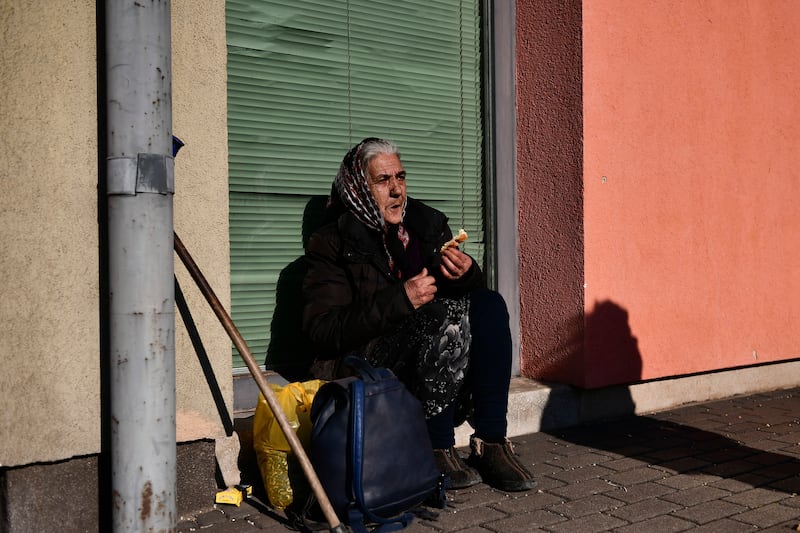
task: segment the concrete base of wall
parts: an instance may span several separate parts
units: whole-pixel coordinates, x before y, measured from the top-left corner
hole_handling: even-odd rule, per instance
[[[37,464],[0,470],[0,532],[19,533],[54,531],[111,531],[112,519],[109,495],[101,493],[100,487],[111,484],[101,478],[108,479],[109,474],[99,467],[102,459],[98,456],[87,456],[55,463]],[[177,509],[179,516],[190,516],[212,507],[217,489],[215,451],[214,442],[209,440],[180,444],[177,449]]]
[[[621,386],[598,389],[581,389],[564,384],[544,383],[520,377],[513,378],[510,387],[508,414],[508,436],[512,437],[541,431],[567,427],[581,423],[635,414],[646,414],[673,408],[685,404],[794,387],[800,382],[800,360],[727,370]],[[241,397],[240,410],[236,416],[236,430],[241,442],[240,468],[242,472],[242,482],[258,485],[260,480],[252,447],[252,416],[255,402],[251,398],[259,394],[254,384]],[[466,423],[456,429],[456,446],[467,446],[473,429]],[[249,376],[243,376],[241,385],[247,385]],[[280,382],[280,378],[273,376],[270,381]]]
[[[631,385],[587,390],[561,384],[546,384],[523,378],[512,378],[508,411],[508,436],[510,437],[582,423],[634,414],[645,414],[673,408],[684,404],[715,400],[745,394],[753,394],[793,387],[800,383],[800,360],[791,361],[647,382]],[[463,446],[468,444],[472,429],[467,423],[456,429],[456,446]]]
[[[749,394],[792,387],[800,383],[800,360],[789,361],[700,374],[599,389],[581,389],[564,384],[544,383],[520,377],[512,378],[508,411],[508,433],[510,437],[597,420],[633,414],[644,414],[673,408],[683,404],[713,400],[743,394]],[[248,419],[252,414],[258,394],[257,386],[249,374],[241,373],[235,380],[236,416],[241,419],[237,429],[241,438]],[[468,444],[472,429],[467,423],[456,429],[456,445],[463,446]],[[285,383],[280,377],[267,371],[268,382]],[[243,452],[251,442],[242,441]]]

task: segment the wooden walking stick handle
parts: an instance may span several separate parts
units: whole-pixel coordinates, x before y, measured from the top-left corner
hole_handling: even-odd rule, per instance
[[[180,239],[175,232],[174,237],[174,249],[208,302],[245,362],[259,389],[273,413],[285,437],[302,468],[313,492],[332,531],[345,531],[339,520],[305,451],[295,432],[291,427],[278,401],[268,383],[264,377],[243,337],[240,333]]]

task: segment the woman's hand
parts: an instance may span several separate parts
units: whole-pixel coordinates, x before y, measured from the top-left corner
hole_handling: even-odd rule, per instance
[[[424,268],[419,274],[407,280],[404,284],[405,291],[412,305],[416,309],[433,300],[437,289],[434,277],[428,274],[427,268]]]
[[[442,259],[440,269],[445,278],[452,280],[458,280],[469,271],[472,266],[473,262],[472,258],[468,255],[462,252],[458,248],[453,247],[445,249],[442,253]]]

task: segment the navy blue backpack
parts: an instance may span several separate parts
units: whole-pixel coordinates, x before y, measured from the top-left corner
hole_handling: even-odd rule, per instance
[[[358,373],[358,377],[350,377],[325,383],[315,395],[311,411],[312,433],[309,457],[337,516],[356,533],[366,533],[368,524],[374,524],[373,533],[381,533],[406,528],[414,518],[409,511],[426,501],[443,509],[445,502],[445,478],[440,472],[435,462],[421,404],[387,368],[374,368],[361,358],[349,357],[344,362]]]

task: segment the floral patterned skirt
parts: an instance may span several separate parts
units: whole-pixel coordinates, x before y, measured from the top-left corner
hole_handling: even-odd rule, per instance
[[[367,359],[372,365],[391,369],[422,404],[427,418],[440,413],[443,409],[456,401],[465,379],[469,363],[469,353],[471,337],[469,319],[469,297],[459,299],[439,298],[421,307],[403,322],[395,332],[372,341],[368,346],[366,352]]]

